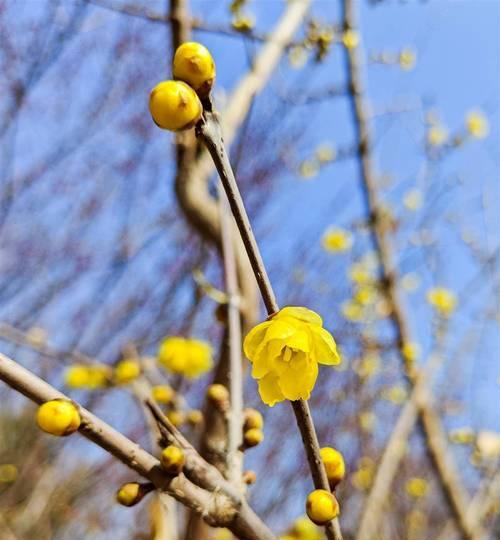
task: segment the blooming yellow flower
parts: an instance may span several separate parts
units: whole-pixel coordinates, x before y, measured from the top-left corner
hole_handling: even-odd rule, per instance
[[[338,228],[334,227],[330,227],[324,234],[322,240],[322,245],[325,250],[329,252],[341,252],[346,251],[351,248],[353,242],[352,235],[348,231]]]
[[[168,337],[161,343],[158,354],[158,359],[161,365],[173,373],[180,374],[190,378],[196,378],[210,370],[212,366],[212,349],[210,345],[204,341],[179,337]]]
[[[468,132],[471,136],[479,139],[487,137],[489,130],[489,125],[487,119],[481,111],[470,111],[466,116],[466,127]]]
[[[403,203],[406,208],[411,211],[416,211],[421,208],[423,202],[423,198],[421,190],[416,189],[412,189],[405,194],[403,199]]]
[[[347,30],[343,33],[342,37],[342,41],[344,45],[347,49],[353,49],[357,47],[359,43],[359,35],[357,31],[353,30]]]
[[[414,477],[408,480],[405,487],[407,492],[411,497],[418,498],[424,497],[427,493],[428,489],[428,483],[424,478]]]
[[[448,137],[448,133],[447,129],[443,126],[439,125],[431,126],[427,133],[427,141],[429,145],[434,146],[441,146],[447,141]]]
[[[404,48],[399,55],[399,63],[402,69],[409,71],[413,69],[415,65],[416,61],[416,53],[413,49],[409,48]]]
[[[457,299],[454,293],[446,288],[441,287],[437,287],[428,291],[427,296],[427,300],[441,316],[447,317],[455,310],[457,303]]]
[[[374,303],[377,297],[377,290],[373,286],[369,286],[363,285],[356,290],[354,294],[353,299],[356,303],[362,306],[366,306]]]
[[[253,328],[244,340],[244,353],[253,364],[252,377],[258,380],[259,392],[263,402],[270,406],[286,399],[291,400],[308,399],[316,381],[318,373],[318,364],[333,365],[340,363],[340,359],[333,336],[322,325],[322,319],[318,314],[304,307],[285,307],[266,321]]]

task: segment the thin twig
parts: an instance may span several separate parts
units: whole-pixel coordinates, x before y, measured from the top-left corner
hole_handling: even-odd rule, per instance
[[[216,113],[205,111],[205,117],[197,124],[197,135],[205,144],[213,160],[224,188],[234,217],[269,316],[279,311],[278,305],[254,235],[239,190],[224,144],[220,126]],[[301,433],[315,487],[321,489],[330,490],[324,466],[319,453],[319,446],[317,437],[307,401],[300,400],[292,403],[298,426]],[[342,537],[337,518],[325,526],[326,533],[328,540],[342,540]]]

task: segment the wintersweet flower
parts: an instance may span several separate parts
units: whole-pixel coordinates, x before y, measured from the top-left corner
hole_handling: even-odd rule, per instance
[[[212,349],[210,345],[204,341],[179,337],[168,337],[161,343],[158,354],[158,360],[165,368],[173,373],[183,375],[189,378],[196,378],[210,370],[212,366]]]
[[[339,228],[332,227],[327,230],[323,236],[322,241],[322,245],[325,251],[332,252],[341,252],[346,251],[351,248],[353,241],[352,236],[349,232]]]
[[[441,287],[437,287],[430,290],[427,294],[427,300],[434,308],[439,314],[445,317],[449,316],[455,309],[457,304],[457,299],[455,294],[451,291],[445,288]]]
[[[408,480],[405,487],[408,495],[415,498],[420,498],[425,496],[428,490],[428,485],[427,481],[423,478],[417,477],[413,477]]]
[[[285,307],[266,321],[253,328],[246,337],[244,343],[244,353],[252,363],[252,377],[258,381],[259,392],[263,402],[270,406],[284,400],[308,399],[315,384],[318,374],[318,364],[335,365],[340,363],[340,359],[333,336],[322,325],[322,319],[318,314],[304,307]]]
[[[489,125],[487,119],[481,111],[475,110],[467,113],[466,118],[466,127],[469,134],[473,137],[480,139],[487,137],[489,130]]]

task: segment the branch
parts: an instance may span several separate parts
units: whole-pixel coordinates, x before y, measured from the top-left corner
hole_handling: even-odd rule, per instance
[[[358,133],[360,170],[366,207],[369,215],[374,243],[380,258],[385,295],[391,308],[391,318],[396,331],[398,347],[401,359],[404,363],[403,345],[412,341],[408,322],[397,287],[397,278],[392,246],[387,233],[387,229],[379,214],[379,203],[372,149],[372,135],[370,130],[368,110],[365,101],[362,73],[363,57],[359,46],[347,50],[347,63],[353,120]],[[427,444],[437,473],[451,509],[466,538],[470,540],[477,540],[480,528],[467,519],[466,512],[469,497],[462,484],[452,457],[448,451],[446,437],[438,415],[430,404],[423,400],[418,403],[419,412]],[[355,0],[344,0],[344,30],[356,30]],[[418,376],[414,368],[407,370],[406,375],[409,382],[412,386],[416,384]],[[373,536],[373,530],[368,533]]]
[[[226,194],[241,237],[246,250],[269,316],[276,313],[279,308],[270,282],[237,185],[222,138],[221,128],[215,113],[205,110],[205,116],[197,126],[197,135],[205,144],[214,162]],[[328,480],[320,455],[320,451],[317,437],[307,401],[299,400],[292,403],[298,426],[301,433],[315,487],[319,489],[330,491]],[[338,518],[324,526],[328,540],[342,540]]]
[[[237,536],[245,540],[274,540],[274,536],[246,504],[237,507],[227,496],[219,492],[210,493],[194,484],[183,474],[172,477],[163,471],[158,460],[135,443],[84,408],[77,404],[81,419],[80,433],[85,437],[108,452],[120,461],[143,477],[151,481],[157,489],[164,491],[186,506],[200,514],[210,525],[227,527]],[[0,378],[10,386],[38,404],[57,398],[68,399],[69,398],[17,363],[0,353]]]

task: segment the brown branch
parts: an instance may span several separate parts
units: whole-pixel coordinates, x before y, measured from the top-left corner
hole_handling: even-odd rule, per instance
[[[270,282],[239,191],[227,154],[222,137],[220,125],[216,114],[206,110],[204,117],[197,125],[197,135],[205,144],[213,160],[225,191],[242,240],[269,315],[276,313],[279,308]],[[320,457],[318,440],[307,401],[301,400],[292,403],[298,426],[301,433],[315,487],[319,489],[330,490],[324,465]],[[326,535],[329,540],[342,540],[338,519],[334,519],[325,526]]]
[[[214,526],[226,526],[237,536],[246,540],[274,540],[274,536],[246,504],[237,507],[226,495],[215,491],[211,493],[194,484],[183,473],[172,478],[162,470],[158,460],[135,443],[84,408],[77,404],[82,422],[79,431],[82,435],[99,446],[140,475],[153,483],[156,488],[167,493],[186,506],[200,514],[209,523]],[[57,398],[69,399],[69,398],[17,363],[0,353],[0,378],[14,389],[38,404]]]
[[[391,317],[396,333],[398,346],[401,358],[404,363],[403,345],[412,341],[408,322],[398,290],[396,270],[393,253],[386,225],[379,214],[380,204],[378,195],[372,149],[372,136],[368,119],[369,115],[364,95],[364,84],[362,74],[363,57],[361,47],[347,48],[347,63],[353,120],[358,133],[359,147],[360,176],[362,181],[365,204],[368,211],[375,246],[380,258],[385,295],[391,308]],[[447,448],[446,437],[438,415],[432,406],[427,401],[419,400],[418,405],[421,423],[432,460],[450,507],[466,538],[478,540],[479,534],[479,526],[475,526],[467,517],[466,512],[469,497],[462,484],[452,457]],[[344,0],[344,30],[356,31],[356,11],[355,0]],[[410,385],[415,385],[418,378],[417,372],[412,368],[405,372]],[[372,538],[374,531],[367,531],[370,536],[365,538]]]

